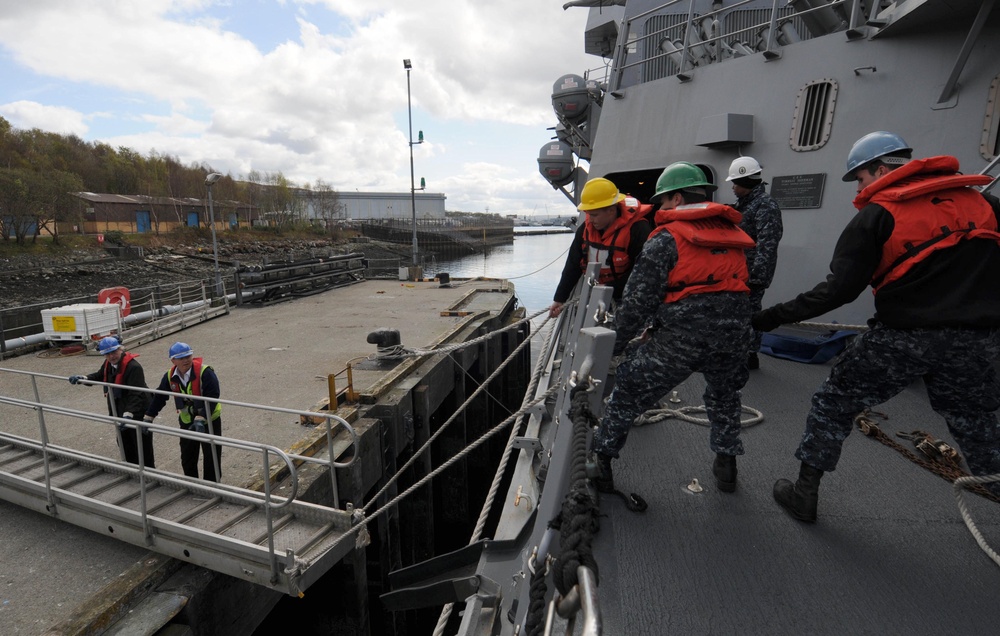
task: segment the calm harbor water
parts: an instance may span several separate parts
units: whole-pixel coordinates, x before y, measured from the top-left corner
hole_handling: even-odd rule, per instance
[[[515,233],[513,244],[496,247],[485,254],[478,254],[451,260],[440,260],[424,265],[424,276],[431,277],[443,272],[454,278],[467,278],[481,276],[508,279],[514,284],[517,297],[530,314],[548,306],[551,302],[573,237],[572,233],[520,236]]]

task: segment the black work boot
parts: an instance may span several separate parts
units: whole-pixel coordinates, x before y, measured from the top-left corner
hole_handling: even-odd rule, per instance
[[[615,491],[611,462],[613,458],[609,456],[598,453],[593,453],[597,468],[597,474],[593,479],[594,486],[598,492],[605,493],[610,493]]]
[[[815,522],[817,518],[818,490],[823,471],[802,462],[798,479],[794,484],[787,479],[780,479],[775,483],[773,491],[775,500],[796,519],[806,522]]]
[[[713,463],[713,473],[715,477],[717,487],[721,492],[731,493],[736,491],[737,471],[736,456],[718,453]]]

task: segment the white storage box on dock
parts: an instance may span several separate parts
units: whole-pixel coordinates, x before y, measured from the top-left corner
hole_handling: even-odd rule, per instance
[[[41,310],[44,332],[47,340],[54,341],[77,340],[88,340],[95,336],[102,336],[121,332],[120,306],[116,303],[106,304],[86,303]]]

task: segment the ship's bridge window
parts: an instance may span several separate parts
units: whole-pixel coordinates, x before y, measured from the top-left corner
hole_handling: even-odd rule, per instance
[[[830,78],[811,82],[802,87],[799,91],[794,112],[790,138],[790,147],[796,151],[812,151],[823,147],[829,139],[832,127],[838,87],[837,83]]]
[[[980,149],[981,156],[987,160],[991,160],[1000,155],[1000,122],[1000,74],[990,84]]]

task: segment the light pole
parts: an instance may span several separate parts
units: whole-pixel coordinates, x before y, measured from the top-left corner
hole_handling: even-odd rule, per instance
[[[212,196],[212,187],[223,175],[219,173],[211,173],[206,177],[205,182],[208,192],[208,197],[211,229],[213,245],[214,270],[216,293],[219,297],[224,295],[219,266],[213,203]]]
[[[413,142],[412,127],[412,115],[410,81],[410,73],[412,66],[410,59],[404,59],[403,62],[407,75],[407,88],[408,110],[409,132],[409,146],[411,177],[411,201],[412,223],[412,263],[414,266],[418,265],[418,251],[416,218],[415,197],[415,191],[416,193],[414,168],[413,145],[423,143],[423,135],[422,130],[419,134],[419,138],[417,142]]]

